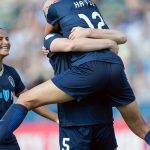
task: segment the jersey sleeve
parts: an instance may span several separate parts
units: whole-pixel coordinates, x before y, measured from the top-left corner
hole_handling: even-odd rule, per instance
[[[15,81],[15,94],[21,93],[25,88],[25,86],[22,81],[19,75],[15,69],[13,70],[13,74]]]
[[[53,56],[54,54],[54,52],[51,52],[50,47],[53,41],[58,38],[62,38],[64,37],[60,34],[54,33],[50,34],[48,34],[44,39],[44,47],[49,50],[50,50],[47,56],[49,58]]]
[[[47,20],[48,23],[53,25],[57,23],[59,20],[59,16],[58,18],[57,12],[54,5],[52,5],[54,4],[50,5],[48,9]]]
[[[50,50],[50,47],[53,41],[58,38],[62,38],[64,37],[60,34],[54,33],[50,34],[48,34],[44,39],[44,46],[45,48]]]

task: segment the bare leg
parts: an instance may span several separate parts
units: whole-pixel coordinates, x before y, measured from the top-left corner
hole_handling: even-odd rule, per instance
[[[1,141],[8,135],[12,133],[15,129],[19,127],[19,126],[23,121],[27,114],[28,110],[30,110],[43,105],[54,103],[58,103],[67,102],[73,100],[73,98],[66,94],[55,86],[52,81],[48,80],[50,81],[44,82],[44,83],[37,86],[26,92],[20,96],[16,104],[11,105],[5,114],[0,121],[0,141]]]
[[[135,101],[133,102],[132,103],[125,106],[123,106],[117,107],[124,119],[128,126],[132,131],[134,133],[141,138],[144,139],[146,135],[148,132],[149,130],[150,132],[150,128],[147,123],[146,123],[141,115],[140,111],[139,110],[136,102]]]
[[[73,97],[70,96],[65,93],[55,86],[53,82],[50,80],[49,80],[35,87],[20,95],[17,101],[17,103],[23,105],[29,110],[30,110],[37,107],[48,104],[56,103],[60,103],[67,102],[73,100]]]

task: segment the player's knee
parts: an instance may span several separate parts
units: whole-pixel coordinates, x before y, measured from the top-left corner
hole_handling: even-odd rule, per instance
[[[34,108],[36,108],[36,104],[38,104],[34,101],[36,101],[36,95],[31,95],[29,91],[25,92],[19,96],[18,101],[17,99],[17,103],[23,105],[29,110],[30,110]]]

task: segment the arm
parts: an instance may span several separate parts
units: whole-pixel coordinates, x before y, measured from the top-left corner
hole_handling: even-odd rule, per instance
[[[126,43],[127,39],[127,37],[122,33],[118,31],[105,29],[98,29],[86,28],[78,27],[74,27],[71,32],[71,33],[69,37],[69,39],[72,39],[84,37],[89,38],[104,39],[109,39],[114,41],[118,44],[122,44]]]
[[[46,118],[55,122],[59,123],[58,116],[58,115],[50,110],[45,106],[40,106],[42,107],[35,108],[33,111],[38,114]],[[20,93],[16,94],[17,97],[21,94],[25,92],[26,91],[28,90],[26,89],[24,90]]]
[[[56,13],[54,8],[51,8],[51,5],[59,1],[60,0],[46,0],[43,4],[43,12],[45,16],[47,22],[45,28],[44,32],[44,36],[52,32],[56,32],[58,31],[57,28],[58,27],[57,23],[56,19],[57,21],[57,16],[56,14],[58,13]],[[48,14],[49,11],[49,16]]]
[[[50,24],[46,23],[44,31],[44,36],[45,36],[54,31],[54,26]]]
[[[70,40],[66,38],[58,38],[54,40],[50,46],[50,50],[53,52],[69,52],[73,51],[73,52],[77,51],[81,52],[92,51],[99,50],[103,50],[107,48],[112,49],[110,50],[116,53],[118,53],[118,47],[116,43],[116,42],[113,41],[108,39],[94,39],[86,38],[82,38],[71,40]]]
[[[38,114],[44,117],[57,123],[59,123],[58,116],[57,114],[53,112],[48,108],[46,106],[42,106],[42,107],[35,108],[33,111]]]
[[[44,47],[52,52],[64,52],[77,51],[82,52],[89,51],[102,50],[106,48],[110,48],[113,52],[117,53],[118,51],[118,45],[114,41],[107,39],[99,39],[83,38],[79,38],[72,40],[70,40],[66,38],[64,38],[59,34],[53,33],[55,34],[50,34],[45,37],[44,40]],[[44,51],[43,49],[43,53],[45,53]]]

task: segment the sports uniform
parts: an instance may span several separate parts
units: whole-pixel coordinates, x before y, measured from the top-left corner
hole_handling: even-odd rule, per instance
[[[92,97],[97,101],[109,99],[109,104],[115,106],[119,106],[126,105],[134,101],[135,97],[124,72],[124,66],[122,60],[118,56],[107,49],[102,51],[88,52],[83,53],[73,52],[68,55],[71,55],[71,64],[69,69],[62,73],[54,77],[52,80],[55,85],[63,91],[77,100],[77,105],[80,103],[86,101],[85,103],[92,105],[92,102],[95,103],[88,97],[93,93],[97,94],[96,98]],[[47,22],[53,25],[58,24],[62,30],[62,34],[64,37],[68,37],[72,28],[78,26],[86,28],[101,28],[108,29],[108,27],[105,23],[98,10],[96,6],[93,2],[89,1],[76,1],[60,0],[60,1],[51,5],[48,9]],[[114,149],[117,147],[114,143],[114,138],[108,140],[108,137],[114,137],[110,135],[105,138],[106,133],[113,133],[114,136],[114,131],[112,130],[109,132],[103,133],[99,127],[96,133],[104,136],[96,136],[99,141],[96,143],[100,143],[95,147],[87,147],[93,145],[89,142],[93,143],[92,138],[94,131],[96,131],[96,127],[90,125],[85,127],[81,126],[77,128],[71,126],[71,128],[60,128],[60,141],[62,141],[62,137],[69,135],[72,137],[77,137],[80,139],[73,139],[74,142],[67,138],[65,138],[63,142],[67,147],[66,142],[72,148],[85,150],[92,149]],[[103,144],[100,145],[101,141],[105,142],[106,138],[112,145],[108,147],[103,147]],[[55,35],[49,38],[48,37],[44,40],[49,40],[49,44],[55,37]],[[48,49],[51,45],[43,45]],[[78,106],[74,109],[75,113],[78,109]],[[73,119],[73,111],[70,115]],[[104,145],[106,146],[108,144],[107,141]],[[106,127],[108,126],[103,126],[103,130]],[[96,105],[100,108],[100,104]],[[104,94],[104,99],[102,98]],[[69,107],[71,109],[74,107]],[[109,129],[112,127],[110,125]],[[66,115],[69,114],[69,111]],[[61,148],[62,146],[60,142]],[[105,130],[109,131],[108,129]]]
[[[18,93],[21,93],[25,88],[25,87],[18,74],[15,69],[11,67],[4,64],[3,65],[3,70],[0,76],[0,118],[2,118],[2,117],[13,102],[14,99],[13,96],[14,95]],[[4,139],[0,143],[0,150],[18,150],[20,149],[15,136],[12,134],[10,135],[9,135]]]
[[[64,72],[54,77],[52,81],[55,85],[63,91],[69,95],[73,97],[79,102],[86,101],[85,99],[91,94],[102,93],[110,99],[110,103],[115,106],[122,106],[129,104],[135,100],[135,97],[126,77],[123,64],[121,60],[118,56],[106,49],[102,51],[79,53],[71,53],[71,61],[70,68]],[[63,36],[68,37],[72,28],[76,26],[95,28],[108,28],[101,16],[95,4],[89,0],[61,0],[53,4],[48,8],[47,22],[54,25],[58,23],[61,27]],[[50,87],[53,87],[53,83],[49,88],[48,85],[51,81],[46,81],[41,87],[40,85],[34,88],[33,91],[42,88],[38,95],[39,96],[32,99],[32,90],[30,90],[31,94],[29,96],[26,92],[23,96],[25,100],[21,101],[21,96],[17,103],[10,107],[1,120],[4,124],[0,125],[1,129],[5,129],[0,135],[1,140],[6,134],[14,131],[21,123],[29,110],[36,107],[36,102],[40,102],[38,106],[41,106],[44,102],[44,100],[42,104],[43,93],[44,89],[47,89],[46,94],[46,104],[55,102],[58,103],[64,102],[63,100],[63,96],[69,98],[66,101],[72,100],[67,95],[63,95],[58,101],[56,100],[54,94],[49,98],[48,94],[52,92]],[[150,134],[144,133],[145,137],[141,136],[149,145],[150,138]],[[4,126],[9,123],[8,118],[13,117],[18,117],[10,122],[12,123],[6,127]],[[59,90],[54,86],[57,94],[64,94]],[[144,122],[137,122],[143,126],[145,126]],[[34,103],[30,103],[26,99],[30,100]],[[11,114],[13,110],[15,110],[15,114]],[[135,117],[140,120],[139,116]],[[149,130],[148,126],[146,130]],[[68,139],[64,140],[68,142]],[[137,112],[136,116],[139,112],[135,111]],[[54,101],[52,100],[54,97]]]
[[[78,52],[71,52],[71,67],[64,72],[56,76],[52,79],[53,83],[64,92],[73,97],[78,101],[82,100],[89,95],[95,92],[100,92],[105,91],[106,95],[112,100],[112,105],[117,106],[126,105],[134,101],[135,97],[133,92],[127,80],[124,70],[124,66],[122,61],[120,57],[115,54],[107,49],[102,50],[104,51],[95,51],[82,53]],[[101,28],[108,29],[108,27],[104,21],[98,9],[94,3],[89,0],[85,1],[79,0],[60,0],[60,1],[50,5],[48,9],[47,22],[53,25],[58,24],[62,30],[62,34],[64,37],[68,37],[72,28],[76,26],[79,26],[87,28],[91,27],[92,28]],[[49,38],[46,39],[49,40]]]
[[[60,149],[66,148],[68,146],[70,150],[101,150],[99,149],[106,150],[114,150],[117,146],[113,126],[113,124],[112,107],[108,97],[105,96],[105,94],[99,93],[94,93],[85,98],[85,100],[78,102],[74,101],[60,104],[58,104],[58,111],[60,127],[59,133]],[[53,54],[50,52],[48,56],[50,58],[50,62],[53,67],[55,74],[56,75],[57,75],[63,72],[69,68],[70,68],[71,57],[70,53],[57,53]],[[49,37],[49,43],[51,43],[57,38],[61,38],[63,37],[59,34],[50,34]],[[46,47],[46,42],[45,44],[44,44],[46,48],[48,45]]]

